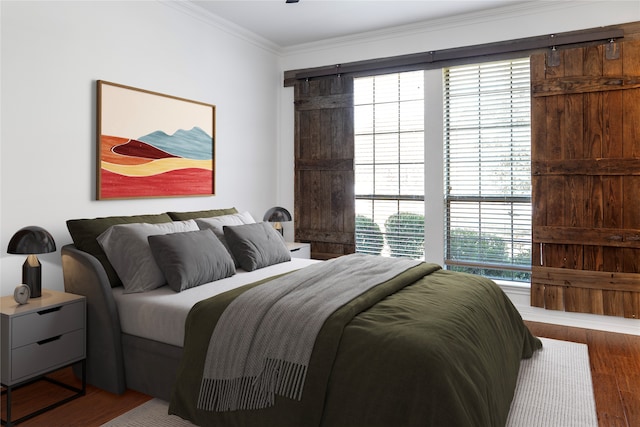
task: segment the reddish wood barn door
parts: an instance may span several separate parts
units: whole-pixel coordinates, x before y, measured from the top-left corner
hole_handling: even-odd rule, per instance
[[[532,179],[533,235],[531,304],[551,309],[640,318],[640,40],[564,50],[531,56],[532,103]]]

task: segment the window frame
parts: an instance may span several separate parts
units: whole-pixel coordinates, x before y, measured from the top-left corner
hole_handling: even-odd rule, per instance
[[[418,227],[418,237],[411,233],[406,235],[401,231],[395,233],[396,237],[390,238],[393,233],[386,229],[387,219],[382,225],[375,220],[385,215],[382,207],[376,209],[376,201],[379,206],[386,204],[387,208],[398,213],[407,212],[406,206],[419,202],[421,206],[417,211],[417,215],[424,216],[425,199],[424,192],[424,178],[418,193],[402,192],[402,167],[409,165],[421,165],[422,169],[420,173],[423,177],[426,169],[424,162],[424,94],[424,89],[415,97],[402,98],[402,84],[400,75],[410,73],[414,75],[422,75],[417,79],[424,88],[424,70],[384,74],[385,77],[398,76],[397,98],[376,102],[375,95],[375,81],[383,76],[363,76],[354,80],[354,117],[358,114],[358,107],[372,106],[372,121],[370,130],[364,131],[360,129],[356,117],[354,129],[356,147],[354,151],[356,220],[356,252],[379,254],[386,256],[413,256],[420,252],[420,258],[424,259],[424,220]],[[376,192],[377,166],[390,166],[397,169],[397,183],[398,191],[394,194],[388,191]],[[398,104],[398,120],[393,122],[397,126],[391,130],[382,128],[378,132],[376,126],[376,105]],[[400,116],[402,110],[401,106],[417,100],[422,101],[419,128],[403,129],[403,120]],[[398,161],[385,162],[376,152],[377,147],[376,136],[381,138],[387,135],[391,135],[397,138],[397,147],[398,153],[393,155]],[[421,134],[422,150],[421,156],[405,161],[401,153],[403,136]],[[358,193],[358,167],[368,167],[372,169],[371,191]],[[359,161],[358,137],[370,137],[372,145],[371,158],[367,161]],[[371,99],[364,102],[358,98],[358,79],[371,81]],[[378,232],[373,225],[359,223],[363,214],[378,225],[383,241],[383,247],[378,253],[376,245]],[[409,249],[405,251],[400,247],[400,243],[412,244],[416,239],[420,241],[418,245],[421,249]],[[369,206],[364,210],[362,202],[369,202]],[[395,209],[388,207],[395,202]]]
[[[456,194],[464,181],[456,181],[457,186],[454,192],[449,170],[456,167],[450,164],[451,158],[452,128],[448,127],[451,117],[452,107],[449,96],[449,70],[453,69],[461,72],[468,71],[471,76],[473,66],[477,68],[480,74],[482,67],[503,67],[499,64],[511,63],[511,69],[529,60],[529,58],[517,58],[503,61],[487,61],[455,67],[446,67],[442,68],[443,116],[443,164],[444,174],[443,178],[444,244],[444,266],[449,269],[485,275],[495,279],[522,282],[530,282],[531,262],[531,159],[531,125],[530,116],[531,106],[530,101],[529,64],[526,68],[526,73],[519,72],[519,76],[526,75],[526,81],[517,86],[516,91],[529,90],[527,98],[520,97],[518,106],[513,96],[492,95],[512,100],[508,109],[515,111],[525,98],[528,106],[528,122],[522,122],[518,125],[509,127],[504,125],[510,121],[512,125],[518,121],[513,115],[499,124],[491,123],[498,129],[510,129],[511,134],[509,142],[510,152],[515,154],[510,155],[508,166],[513,170],[519,156],[521,147],[513,144],[522,144],[526,138],[514,135],[514,129],[524,129],[528,137],[528,174],[528,194],[524,195],[519,191],[513,191],[517,186],[511,176],[510,194],[491,193],[487,195],[482,194],[482,167],[478,167],[479,176],[477,194]],[[494,238],[493,242],[504,244],[505,249],[511,245],[510,253],[505,253],[512,261],[511,263],[488,260],[483,262],[482,257],[490,258],[489,254],[483,253],[482,245],[489,243],[489,238],[483,236],[482,224],[483,220],[482,206],[496,206],[507,203],[510,207],[499,211],[503,213],[508,212],[511,218],[509,238]],[[453,221],[451,217],[455,204],[469,206],[478,205],[477,224],[477,239],[474,247],[466,247],[472,252],[477,252],[464,259],[455,257],[452,253],[453,241]],[[517,228],[514,224],[514,217],[528,218],[528,233],[520,235],[519,246],[521,246],[526,257],[527,249],[529,256],[527,264],[514,264],[514,255],[517,251],[516,244]],[[477,113],[477,129],[470,125],[468,129],[477,130],[478,135],[491,126],[482,126],[482,107],[478,106],[475,111],[469,106],[470,111]],[[483,139],[477,140],[478,162],[482,162]],[[477,96],[479,105],[482,89],[475,93],[469,90],[468,97]],[[514,79],[512,70],[510,80],[511,94],[514,93]],[[488,162],[494,162],[499,155],[489,156]],[[528,217],[522,213],[518,215],[518,210],[529,213]],[[508,93],[504,90],[494,92],[498,94]],[[459,118],[461,124],[464,120],[461,113]],[[473,142],[463,142],[471,147]],[[496,216],[496,224],[501,222]],[[490,176],[486,182],[492,182]],[[494,114],[494,106],[490,111]],[[458,125],[460,130],[465,127]],[[474,81],[469,77],[468,82]],[[467,232],[473,233],[471,229]],[[469,137],[469,141],[474,139]]]

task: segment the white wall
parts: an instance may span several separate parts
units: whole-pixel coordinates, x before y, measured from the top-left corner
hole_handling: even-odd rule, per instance
[[[640,21],[640,1],[565,1],[547,2],[535,1],[490,12],[440,20],[420,25],[371,33],[292,48],[283,54],[281,61],[281,71],[348,63],[355,61],[379,58],[524,38],[630,22]],[[425,99],[433,101],[425,106],[426,121],[425,146],[427,170],[425,196],[425,211],[429,219],[426,231],[426,260],[442,264],[443,259],[442,134],[442,81],[436,70],[428,72],[425,78]],[[529,289],[515,286],[503,286],[505,290],[517,306],[524,318],[531,320],[636,334],[640,334],[637,320],[605,316],[597,316],[535,309],[529,306]],[[281,156],[290,160],[280,171],[280,176],[293,176],[293,133],[286,130],[293,129],[293,88],[280,88],[280,142]],[[286,205],[293,205],[293,183],[282,179],[279,183],[279,199]]]
[[[275,53],[228,33],[173,5],[155,1],[111,2],[39,2],[2,0],[1,5],[1,66],[0,261],[1,295],[9,295],[21,280],[21,267],[25,256],[6,254],[7,243],[15,231],[26,225],[40,225],[52,233],[58,247],[58,252],[39,256],[43,266],[43,287],[63,290],[59,248],[71,240],[65,225],[66,219],[231,207],[248,210],[259,220],[267,209],[277,203],[277,176],[278,94],[281,78]],[[213,104],[217,107],[216,196],[207,197],[171,198],[112,201],[95,201],[96,127],[96,83],[99,79]]]

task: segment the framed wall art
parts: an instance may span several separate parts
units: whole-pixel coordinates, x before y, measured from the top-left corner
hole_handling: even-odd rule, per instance
[[[97,122],[98,157],[97,172],[97,200],[154,197],[199,196],[215,194],[215,106],[208,104],[144,90],[99,80],[97,84],[98,115]]]

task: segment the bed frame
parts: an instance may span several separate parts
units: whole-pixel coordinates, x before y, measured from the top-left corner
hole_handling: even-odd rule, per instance
[[[87,383],[104,390],[117,394],[123,394],[127,388],[169,401],[171,396],[183,350],[182,348],[159,342],[122,333],[119,316],[109,280],[101,263],[93,256],[69,244],[61,248],[65,292],[86,296],[87,310],[86,362],[87,376]]]

